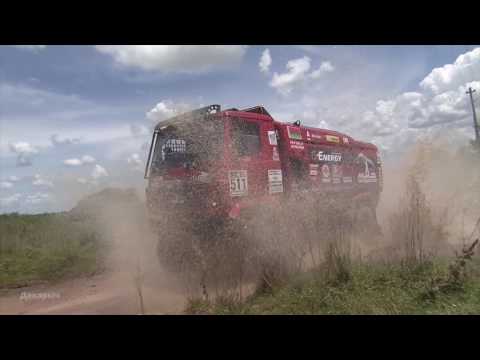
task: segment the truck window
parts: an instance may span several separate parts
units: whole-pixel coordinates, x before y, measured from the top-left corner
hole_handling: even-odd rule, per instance
[[[260,152],[261,148],[260,131],[260,127],[258,123],[246,121],[241,119],[232,119],[232,133],[231,131],[233,145],[238,156],[247,156],[254,155]]]

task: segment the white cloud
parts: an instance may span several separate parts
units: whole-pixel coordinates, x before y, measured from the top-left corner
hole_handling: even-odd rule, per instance
[[[270,54],[270,50],[268,48],[263,51],[263,52],[260,59],[259,64],[260,71],[263,73],[268,73],[271,65],[272,63],[272,59]]]
[[[21,141],[22,142],[10,143],[9,146],[10,150],[17,155],[17,164],[16,162],[17,167],[31,166],[32,164],[31,159],[31,155],[38,153],[38,150],[27,142]]]
[[[83,158],[78,159],[78,158],[67,159],[63,161],[64,164],[68,166],[72,166],[72,167],[85,165],[86,164],[95,163],[96,161],[97,160],[93,157],[88,155],[85,155],[81,157]]]
[[[129,125],[130,119],[142,113],[143,106],[127,102],[113,105],[104,103],[94,102],[74,94],[63,94],[18,83],[4,83],[0,81],[1,124],[0,147],[0,158],[12,157],[8,143],[27,142],[42,154],[47,153],[52,155],[52,147],[58,146],[60,148],[78,146],[70,144],[90,145],[94,143],[105,143],[123,137],[131,137]],[[36,155],[19,156],[18,163],[20,167],[35,162]],[[67,155],[62,160],[71,157]]]
[[[76,158],[74,158],[72,159],[63,160],[65,161],[63,163],[68,166],[81,166],[82,164],[81,160]]]
[[[193,107],[191,105],[183,103],[175,103],[170,100],[164,100],[160,102],[152,109],[146,114],[147,119],[148,119],[155,123],[169,118],[188,111],[192,110]]]
[[[465,92],[468,86],[480,88],[480,81],[473,81],[435,95],[429,92],[424,93],[408,92],[401,94],[392,99],[377,101],[375,110],[364,112],[358,127],[353,131],[361,136],[374,141],[384,149],[393,152],[400,151],[415,140],[424,137],[436,137],[447,133],[449,138],[455,138],[459,141],[465,142],[468,134],[473,135],[470,105]]]
[[[10,196],[2,198],[0,198],[0,205],[3,207],[18,205],[21,198],[22,198],[22,194],[17,193]]]
[[[46,45],[15,45],[13,46],[19,49],[26,50],[27,50],[35,52],[42,50],[44,50],[46,47]]]
[[[284,85],[288,89],[303,86],[302,92],[298,92],[291,102],[280,104],[279,114],[283,114],[278,120],[304,120],[307,124],[344,132],[360,140],[372,142],[390,154],[398,154],[406,150],[407,146],[422,138],[433,138],[445,135],[452,143],[467,144],[469,139],[474,137],[470,99],[464,92],[470,87],[480,90],[480,70],[471,71],[476,65],[480,52],[476,49],[458,57],[454,64],[449,64],[431,71],[420,83],[417,90],[377,99],[368,92],[358,95],[358,90],[352,89],[330,96],[328,90],[314,87],[309,81],[315,72],[304,66],[297,77],[298,81],[286,81]],[[322,69],[324,75],[334,69],[324,61],[318,70]],[[477,104],[480,104],[480,93],[475,93]],[[344,77],[339,77],[338,81],[342,81]]]
[[[38,153],[38,150],[27,142],[16,142],[18,143],[13,143],[9,144],[10,148],[11,151],[18,154],[29,155],[35,154]]]
[[[328,73],[333,72],[335,68],[329,61],[325,61],[320,64],[319,68],[309,73],[311,66],[311,58],[306,56],[288,61],[286,65],[287,72],[279,74],[275,72],[270,83],[270,86],[276,89],[280,93],[284,95],[290,94],[294,88],[310,83],[319,79],[325,74]]]
[[[95,48],[100,52],[112,56],[116,63],[126,66],[136,67],[146,70],[156,70],[164,72],[177,72],[196,73],[209,71],[227,67],[240,63],[246,53],[247,47],[242,45],[100,45]]]
[[[12,182],[16,182],[20,181],[20,178],[16,176],[13,175],[8,177],[8,181]]]
[[[44,178],[38,174],[36,174],[32,183],[32,185],[37,186],[43,186],[52,188],[53,187],[53,183],[50,181]]]
[[[305,55],[304,57],[288,61],[286,65],[287,72],[282,74],[274,73],[270,85],[281,93],[286,94],[290,93],[293,88],[297,83],[302,82],[305,78],[307,73],[310,69],[311,65],[310,66],[311,59]]]
[[[47,193],[44,193],[38,192],[33,194],[25,196],[25,203],[30,204],[37,204],[49,201],[51,200],[51,195]]]
[[[311,73],[310,75],[312,79],[317,79],[323,75],[324,73],[333,72],[335,69],[333,65],[328,61],[324,61],[326,62],[322,62],[319,68]]]
[[[108,173],[105,168],[97,164],[96,164],[91,174],[91,177],[96,180],[102,177],[107,177],[108,175]]]
[[[7,181],[3,181],[1,182],[0,183],[0,189],[8,189],[13,187],[13,183]]]
[[[447,64],[442,67],[433,69],[422,81],[420,85],[423,89],[431,91],[436,94],[456,88],[468,82],[479,79],[480,71],[480,48],[475,48],[475,49],[459,56],[458,57],[453,64]]]

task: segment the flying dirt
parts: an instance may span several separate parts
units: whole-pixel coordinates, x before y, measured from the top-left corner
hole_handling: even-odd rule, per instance
[[[408,150],[401,160],[383,164],[377,147],[337,132],[276,122],[262,106],[244,110],[231,109],[223,111],[215,105],[160,122],[154,130],[145,176],[148,180],[145,204],[134,190],[107,189],[83,199],[67,215],[71,220],[94,219],[93,226],[108,249],[103,260],[104,270],[95,275],[30,287],[10,290],[0,298],[0,313],[49,314],[160,314],[181,313],[189,300],[199,298],[209,299],[229,296],[241,301],[258,289],[271,289],[290,277],[313,268],[320,268],[333,257],[373,262],[383,262],[451,255],[478,235],[480,212],[480,171],[477,152],[468,146],[453,150],[441,138],[431,142],[420,142]],[[35,294],[53,295],[47,300],[34,300]]]
[[[409,152],[404,162],[389,168],[389,190],[379,206],[384,183],[384,168],[377,147],[335,131],[302,126],[299,121],[289,124],[275,121],[265,108],[259,106],[242,110],[233,108],[222,111],[219,105],[213,105],[158,122],[154,131],[145,172],[147,180],[146,197],[149,221],[158,239],[157,252],[161,264],[173,274],[190,284],[194,293],[202,292],[204,297],[234,288],[242,298],[242,283],[265,283],[269,286],[278,279],[322,263],[332,247],[339,247],[360,257],[380,251],[381,255],[408,251],[410,257],[423,259],[428,251],[444,255],[452,250],[447,241],[447,228],[458,222],[453,215],[452,189],[459,196],[467,183],[478,185],[478,167],[469,164],[477,154],[468,160],[463,155],[443,150],[442,161],[442,144],[420,144]],[[475,206],[464,219],[471,228],[478,216]],[[446,171],[441,165],[449,155],[454,164]],[[403,241],[411,238],[412,249],[404,250]],[[467,177],[459,175],[466,170],[477,169]],[[382,227],[377,218],[377,209],[380,205]],[[450,196],[450,203],[442,209],[446,196]],[[404,213],[395,212],[397,207],[405,208]],[[449,190],[443,188],[448,182]]]
[[[265,108],[259,106],[242,110],[235,109],[221,110],[220,105],[212,105],[159,122],[155,127],[148,157],[145,176],[148,180],[146,195],[149,220],[158,239],[157,252],[161,262],[169,271],[195,284],[199,284],[206,297],[208,287],[217,288],[219,278],[236,279],[238,283],[256,281],[260,278],[270,283],[275,272],[290,272],[292,267],[299,267],[307,250],[313,263],[320,262],[318,245],[313,239],[319,235],[331,231],[324,228],[340,224],[340,231],[354,231],[372,238],[381,233],[376,217],[376,209],[382,188],[382,166],[378,150],[375,145],[359,141],[339,132],[303,126],[298,122],[288,124],[275,121]],[[299,259],[292,260],[292,245],[300,251]]]

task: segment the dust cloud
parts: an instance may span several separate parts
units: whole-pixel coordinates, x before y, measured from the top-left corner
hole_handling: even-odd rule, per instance
[[[130,296],[139,298],[138,285],[140,285],[147,313],[155,305],[155,301],[169,299],[177,305],[191,296],[225,293],[226,289],[236,289],[240,299],[248,293],[249,284],[271,281],[321,265],[331,244],[339,242],[353,258],[364,259],[371,253],[379,249],[393,249],[392,220],[405,204],[408,191],[409,178],[413,176],[418,182],[433,229],[441,228],[445,241],[444,252],[452,254],[454,246],[468,241],[480,216],[480,176],[479,155],[468,146],[452,150],[441,138],[430,142],[420,142],[408,150],[400,160],[383,165],[383,190],[377,210],[378,222],[382,231],[374,234],[358,227],[358,211],[325,196],[306,191],[291,201],[264,207],[256,207],[244,220],[234,223],[211,224],[206,235],[199,232],[173,236],[170,240],[177,249],[183,249],[175,253],[178,258],[169,260],[178,262],[179,273],[162,269],[157,253],[158,232],[154,233],[148,221],[145,204],[134,190],[107,189],[81,201],[73,211],[85,211],[96,217],[99,228],[111,249],[107,258],[107,271],[112,274],[112,288],[128,290]],[[163,222],[161,231],[165,234],[179,230],[187,219],[170,218],[171,223]],[[189,267],[197,275],[188,274]]]
[[[384,164],[384,186],[377,212],[380,224],[384,230],[388,230],[388,220],[402,203],[406,196],[409,177],[413,177],[419,182],[420,187],[433,218],[442,223],[448,234],[448,243],[453,245],[469,241],[468,237],[474,232],[476,224],[480,216],[480,153],[470,145],[466,145],[459,147],[452,147],[446,138],[438,138],[434,140],[418,142],[406,151],[399,161]]]
[[[112,291],[129,301],[138,301],[139,312],[153,313],[158,309],[171,308],[172,312],[179,312],[184,301],[181,289],[175,279],[161,268],[156,253],[157,239],[152,232],[148,223],[145,205],[136,191],[131,189],[108,188],[82,199],[70,213],[74,216],[83,216],[94,217],[96,230],[107,249],[105,259],[105,271],[109,278],[106,291]],[[146,309],[141,310],[140,297],[142,297],[143,307]]]

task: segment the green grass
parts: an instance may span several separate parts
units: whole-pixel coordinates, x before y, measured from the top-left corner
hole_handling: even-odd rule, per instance
[[[448,275],[448,264],[442,260],[420,266],[408,267],[397,265],[373,265],[361,264],[353,267],[350,281],[336,283],[326,281],[317,271],[295,277],[287,285],[264,294],[255,294],[242,303],[224,299],[213,304],[198,300],[189,302],[186,313],[195,314],[480,314],[480,263],[477,258],[469,267],[469,276],[460,286],[449,290],[437,290],[432,283],[432,279],[445,279]]]
[[[74,217],[65,213],[53,214],[26,215],[12,214],[0,215],[0,288],[8,288],[24,286],[39,282],[59,280],[65,277],[94,274],[102,269],[102,261],[103,247],[100,242],[99,234],[95,232],[93,220],[86,217]]]

